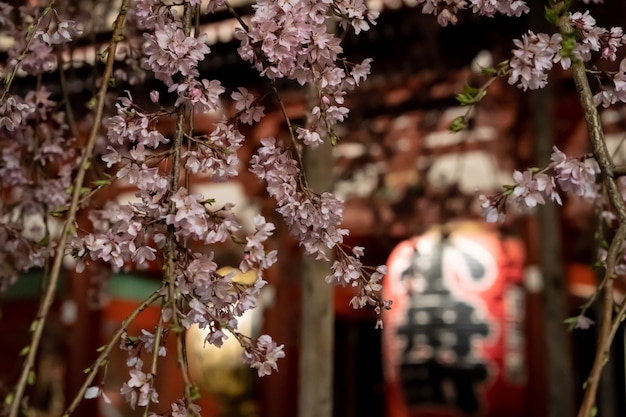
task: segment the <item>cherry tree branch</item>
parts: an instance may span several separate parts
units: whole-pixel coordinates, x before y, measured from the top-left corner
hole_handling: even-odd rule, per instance
[[[615,270],[616,261],[622,249],[622,243],[626,237],[626,225],[622,224],[611,242],[607,259],[605,274],[605,284],[603,290],[603,304],[601,314],[601,321],[596,348],[596,352],[591,370],[587,379],[584,385],[585,391],[582,403],[579,410],[578,417],[588,417],[592,416],[595,405],[597,392],[599,385],[602,371],[608,359],[611,345],[626,308],[626,304],[623,303],[616,317],[613,319],[614,295],[613,290],[614,286]]]
[[[107,50],[107,59],[102,79],[102,83],[98,92],[95,103],[93,123],[84,151],[80,165],[73,184],[72,199],[57,247],[53,264],[46,289],[41,301],[37,315],[31,326],[32,333],[29,351],[26,358],[18,381],[16,385],[10,409],[9,417],[17,417],[30,374],[33,370],[38,349],[47,317],[55,296],[55,291],[60,275],[63,259],[65,255],[65,247],[70,233],[73,229],[79,205],[83,183],[92,157],[97,135],[100,129],[108,84],[108,80],[112,75],[117,45],[121,38],[128,6],[130,0],[123,0],[117,17],[114,23],[112,37]]]
[[[76,121],[69,96],[67,81],[65,76],[63,54],[61,50],[57,50],[57,65],[59,74],[59,78],[64,105],[65,108],[67,121],[71,132],[74,137],[78,140],[79,133]]]
[[[577,59],[572,58],[572,74],[581,103],[593,153],[603,175],[603,182],[608,194],[609,201],[616,213],[619,226],[617,231],[610,243],[606,261],[603,293],[602,322],[600,326],[595,357],[591,371],[585,385],[584,397],[578,413],[578,417],[590,417],[593,413],[602,370],[607,360],[611,344],[615,333],[612,329],[616,324],[620,322],[625,308],[620,309],[617,317],[613,318],[613,284],[617,260],[622,251],[624,239],[626,238],[626,207],[617,183],[615,179],[615,169],[613,161],[606,144],[599,113],[595,105],[583,62]],[[559,28],[563,34],[568,34],[574,31],[566,14],[559,19]]]
[[[69,406],[62,416],[67,417],[72,414],[83,399],[87,390],[91,385],[97,374],[100,367],[104,366],[108,362],[108,358],[112,349],[128,328],[134,319],[149,306],[160,298],[162,295],[159,290],[154,292],[129,315],[122,323],[120,327],[105,346],[96,360],[89,370],[89,373],[83,384]]]
[[[193,385],[189,377],[183,339],[185,336],[178,313],[178,307],[176,289],[176,260],[177,246],[174,226],[168,226],[165,249],[164,278],[167,291],[167,305],[171,306],[173,323],[177,341],[177,362],[181,370],[184,384],[184,396],[185,404],[188,409],[193,400],[192,389]],[[170,193],[174,194],[180,187],[181,156],[185,134],[185,121],[187,117],[187,111],[183,104],[176,111],[176,121],[172,153],[172,165],[170,175]],[[189,36],[191,28],[191,8],[187,2],[184,7],[183,18],[183,29],[185,36]],[[174,203],[170,199],[169,212],[174,214],[175,210]]]

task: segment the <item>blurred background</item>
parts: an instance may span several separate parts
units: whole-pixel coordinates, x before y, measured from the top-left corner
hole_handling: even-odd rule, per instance
[[[365,247],[365,264],[389,266],[383,292],[394,301],[394,308],[384,316],[384,330],[375,329],[376,315],[368,309],[355,310],[348,304],[354,294],[350,288],[335,288],[330,302],[335,324],[328,337],[334,341],[332,386],[334,417],[407,417],[438,416],[532,417],[574,415],[594,353],[595,327],[568,332],[562,321],[578,314],[578,308],[592,294],[597,277],[591,267],[596,258],[596,215],[592,203],[567,198],[562,207],[547,206],[529,213],[512,213],[502,225],[483,224],[475,190],[496,194],[511,180],[512,170],[547,164],[554,144],[570,156],[588,153],[586,132],[575,88],[566,72],[554,71],[550,88],[528,94],[508,85],[506,79],[495,80],[464,132],[449,133],[449,123],[468,109],[459,107],[455,98],[465,85],[479,86],[486,81],[479,68],[508,59],[513,40],[529,29],[545,30],[541,16],[481,18],[462,12],[456,26],[440,27],[433,16],[423,14],[416,0],[372,0],[367,5],[381,13],[375,27],[357,37],[346,32],[343,45],[346,58],[354,63],[373,57],[371,77],[345,100],[351,117],[337,129],[341,139],[335,147],[317,154],[329,178],[335,193],[345,201],[344,227],[351,231],[346,243]],[[195,190],[220,202],[233,202],[245,220],[260,212],[278,226],[273,244],[280,252],[278,264],[268,271],[259,307],[242,320],[252,334],[268,333],[283,346],[287,356],[279,362],[279,373],[261,379],[239,362],[240,347],[227,343],[220,352],[203,346],[201,330],[193,329],[186,334],[186,347],[194,381],[201,387],[203,416],[244,417],[291,417],[298,414],[298,393],[303,385],[320,383],[300,374],[298,362],[302,348],[302,276],[308,267],[264,191],[264,185],[248,172],[244,162],[238,180],[216,184],[195,177]],[[100,347],[134,308],[160,284],[159,265],[148,265],[146,269],[113,273],[95,265],[79,275],[69,266],[61,283],[37,364],[38,379],[29,396],[38,415],[61,416],[68,398],[74,395]],[[3,295],[0,337],[0,391],[7,392],[19,370],[18,352],[25,346],[43,283],[43,272],[31,271]],[[202,17],[202,30],[208,34],[212,52],[200,66],[202,78],[219,79],[229,92],[242,85],[261,96],[269,87],[237,54],[236,22],[226,10]],[[94,23],[86,37],[73,46],[63,69],[77,114],[85,117],[99,65],[92,55],[105,41],[118,3],[83,1],[74,6]],[[626,415],[624,331],[620,328],[600,390],[598,416],[614,417]],[[128,378],[124,352],[116,350],[106,369],[105,389],[112,403],[90,400],[81,405],[76,415],[110,417],[139,415],[125,406],[118,389]],[[164,88],[158,80],[138,80],[137,62],[121,50],[114,97],[129,89],[135,99],[149,108],[148,92]],[[288,135],[278,104],[268,99],[265,119],[251,127],[241,127],[247,139],[239,157],[246,162],[264,137]],[[172,354],[161,365],[157,386],[164,410],[181,395],[182,381]],[[626,108],[618,107],[602,111],[609,146],[620,162],[626,154],[621,145],[626,131]],[[292,83],[278,83],[288,115],[296,123],[306,121],[307,92]],[[600,26],[624,25],[626,4],[616,2],[593,9]],[[121,184],[96,196],[100,206],[111,200],[130,202],[135,191]],[[131,326],[129,334],[155,328],[158,307],[149,307]],[[215,247],[217,264],[234,267],[240,262],[234,247]],[[41,80],[55,97],[60,97],[58,71],[44,75]],[[210,132],[216,115],[196,115],[195,130]],[[31,89],[35,80],[23,76],[13,84],[17,91]],[[243,17],[252,13],[250,2],[239,0],[232,4]],[[0,41],[3,62],[13,41],[5,36]],[[163,131],[170,134],[174,125],[164,120]],[[530,7],[543,11],[543,3],[531,1]],[[87,132],[89,119],[82,116],[81,126]],[[224,113],[233,107],[225,98]],[[172,352],[174,337],[167,338]]]

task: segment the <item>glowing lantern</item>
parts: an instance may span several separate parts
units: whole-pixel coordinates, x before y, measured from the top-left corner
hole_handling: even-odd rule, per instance
[[[420,236],[401,242],[390,255],[384,285],[384,298],[393,300],[393,307],[384,317],[383,344],[387,393],[388,417],[429,416],[520,416],[524,414],[525,378],[525,343],[522,328],[525,298],[521,286],[523,259],[523,248],[518,240],[504,238],[496,231],[480,223],[461,222],[435,228]]]

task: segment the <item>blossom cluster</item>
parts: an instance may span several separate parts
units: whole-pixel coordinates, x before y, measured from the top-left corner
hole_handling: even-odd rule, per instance
[[[208,331],[205,341],[218,347],[222,345],[223,339],[228,337],[226,333],[237,330],[238,325],[237,320],[244,312],[256,306],[256,301],[261,289],[267,284],[260,276],[253,284],[248,285],[233,281],[234,272],[224,275],[217,271],[217,265],[213,260],[212,255],[196,254],[184,269],[177,271],[177,286],[182,295],[187,299],[189,310],[182,319],[182,324],[187,328],[194,324]]]
[[[261,146],[251,160],[251,171],[260,179],[266,181],[268,194],[275,199],[278,205],[277,211],[282,215],[288,226],[291,233],[304,248],[306,253],[314,256],[318,259],[327,259],[327,250],[343,242],[343,238],[348,232],[340,227],[342,216],[343,207],[342,203],[329,193],[316,194],[299,186],[298,182],[302,180],[302,175],[297,163],[287,151],[277,144],[275,138],[266,138],[261,141]]]
[[[510,61],[510,71],[509,84],[518,84],[523,90],[543,88],[547,83],[548,72],[552,67],[554,62],[558,62],[561,58],[560,53],[562,38],[560,34],[547,35],[542,33],[537,34],[530,31],[522,36],[521,40],[515,39],[514,43],[516,47],[513,51],[513,56]]]
[[[563,45],[567,43],[560,33],[548,34],[529,31],[520,38],[514,40],[513,56],[509,64],[509,83],[518,85],[522,90],[543,88],[547,83],[548,73],[555,63],[560,63],[563,69],[569,69],[572,59],[587,62],[591,60],[594,52],[599,54],[599,58],[611,62],[616,60],[618,49],[626,43],[626,38],[621,27],[613,27],[609,29],[597,26],[595,20],[587,11],[582,12],[568,13],[567,18],[571,27],[575,30],[574,35],[567,36],[575,36],[573,47],[564,50]],[[611,78],[612,83],[608,85],[601,84],[601,88],[594,98],[597,104],[607,106],[626,99],[626,77],[624,73],[626,64],[622,60],[619,71]]]
[[[238,323],[237,319],[246,311],[255,307],[260,291],[267,283],[259,277],[253,284],[244,284],[233,281],[235,270],[226,274],[220,273],[212,255],[198,254],[193,255],[190,262],[178,270],[176,282],[178,290],[186,299],[190,308],[181,321],[185,329],[195,324],[206,333],[204,341],[220,348],[229,334],[238,339],[244,349],[243,360],[258,371],[258,376],[265,376],[278,369],[276,361],[284,356],[283,345],[277,345],[269,335],[261,335],[255,341],[237,331]],[[256,246],[271,235],[272,227],[258,215],[257,220],[257,238],[247,238],[248,243],[254,241]],[[266,263],[269,257],[275,259],[275,252],[273,256],[263,257]]]
[[[19,274],[35,267],[41,267],[56,250],[50,227],[52,214],[62,216],[69,203],[68,189],[72,187],[72,178],[80,153],[76,138],[72,137],[64,112],[59,110],[61,104],[52,98],[52,93],[43,85],[29,91],[23,96],[10,91],[8,87],[17,73],[38,76],[57,67],[55,50],[62,50],[65,44],[80,36],[82,31],[78,24],[67,16],[51,10],[39,15],[37,6],[29,3],[18,7],[0,1],[0,25],[3,35],[14,40],[7,52],[7,58],[0,72],[4,88],[0,96],[0,188],[3,192],[0,207],[0,238],[2,249],[0,253],[0,290],[5,290],[8,285],[16,281]]]
[[[0,26],[4,36],[14,41],[7,50],[7,57],[0,72],[4,88],[0,95],[0,191],[3,197],[0,207],[0,290],[4,291],[8,286],[16,281],[19,274],[35,267],[41,267],[56,250],[50,225],[53,221],[51,215],[62,217],[69,203],[69,196],[67,190],[71,188],[80,148],[66,121],[66,115],[61,104],[52,98],[52,94],[44,84],[21,95],[9,88],[16,75],[40,76],[57,68],[56,50],[60,50],[83,33],[80,25],[66,15],[48,8],[46,12],[40,14],[37,7],[29,3],[17,8],[5,2],[0,2]]]
[[[351,28],[357,33],[369,29],[374,23],[378,13],[367,10],[363,0],[350,1],[344,0],[305,0],[297,2],[262,0],[254,4],[254,14],[246,25],[238,30],[235,36],[242,41],[238,52],[244,60],[252,62],[260,73],[272,80],[283,78],[294,80],[303,85],[307,83],[316,86],[318,90],[317,103],[313,108],[307,126],[298,129],[298,138],[308,145],[318,145],[327,132],[332,132],[332,127],[345,119],[349,109],[343,106],[345,93],[359,84],[369,74],[371,59],[366,59],[355,65],[339,57],[343,50],[340,44],[340,38],[328,31],[329,16],[337,16],[344,30]]]
[[[561,33],[536,33],[530,30],[519,38],[513,40],[514,46],[511,59],[508,63],[508,80],[510,84],[516,85],[523,90],[544,88],[548,81],[548,74],[555,64],[559,62],[563,69],[568,69],[571,65],[572,60],[581,60],[588,63],[595,55],[600,59],[612,62],[617,60],[619,48],[626,44],[626,36],[620,27],[603,28],[597,25],[595,20],[588,11],[582,12],[566,12],[565,17],[574,31],[565,39]],[[472,0],[468,1],[464,0],[419,0],[417,4],[422,4],[422,12],[429,14],[435,14],[440,25],[457,24],[459,11],[471,7],[472,12],[484,16],[493,16],[498,13],[510,16],[519,16],[530,11],[524,0]],[[607,80],[598,78],[600,88],[594,97],[596,104],[606,107],[617,102],[626,102],[626,60],[621,60],[617,71],[607,73]]]
[[[238,91],[234,91],[231,96],[235,103],[235,107],[238,112],[238,117],[241,122],[247,124],[252,124],[256,122],[259,122],[264,115],[264,106],[258,104],[257,99],[246,87],[238,87]]]
[[[305,253],[320,259],[328,259],[328,250],[342,247],[343,240],[348,231],[340,227],[342,219],[343,203],[329,193],[315,194],[299,185],[303,178],[296,162],[287,151],[277,144],[275,138],[267,138],[262,140],[260,148],[251,160],[251,171],[260,179],[266,181],[268,194],[274,198],[278,205],[277,210],[282,216],[289,228],[290,232],[304,249]],[[380,295],[382,278],[385,273],[384,266],[380,266],[372,272],[368,272],[359,258],[363,255],[363,248],[355,247],[351,256],[342,250],[337,251],[330,273],[325,279],[328,284],[357,287],[358,293],[350,303],[355,309],[370,305],[375,306],[377,314],[390,307],[389,302],[381,299]]]
[[[241,163],[237,153],[244,141],[244,137],[234,125],[225,119],[216,121],[214,129],[210,134],[199,137],[193,143],[194,146],[182,154],[185,166],[191,173],[204,175],[209,177],[216,181],[223,181],[235,177],[238,173],[238,167]]]
[[[154,374],[143,372],[143,361],[140,356],[142,351],[150,353],[154,351],[155,347],[155,335],[143,329],[140,337],[134,337],[128,336],[126,332],[122,333],[120,341],[120,349],[126,351],[128,355],[126,365],[130,368],[129,372],[130,378],[122,384],[120,392],[133,410],[138,406],[142,407],[146,407],[151,403],[159,403],[159,394],[154,387]],[[84,395],[84,399],[89,399],[101,397],[106,403],[112,403],[109,397],[101,385],[93,385],[86,389]],[[157,355],[165,357],[167,352],[164,346],[160,346]]]
[[[58,103],[50,98],[50,92],[43,87],[37,91],[30,91],[24,98],[10,94],[5,95],[0,103],[0,188],[4,198],[0,205],[0,240],[2,248],[0,252],[0,289],[4,290],[10,284],[15,282],[19,273],[44,264],[48,256],[54,253],[54,248],[48,245],[50,213],[63,213],[69,202],[67,190],[72,184],[72,176],[77,165],[76,158],[80,153],[75,138],[68,138],[68,127],[64,120],[65,116],[56,110]]]
[[[245,350],[243,356],[245,361],[253,368],[257,369],[258,374],[260,377],[271,374],[273,370],[277,370],[277,360],[284,357],[283,345],[277,345],[270,336],[263,335],[258,338],[257,345],[249,348]]]
[[[162,315],[186,328],[196,325],[207,332],[205,342],[220,347],[225,338],[235,336],[245,347],[244,359],[263,376],[277,367],[276,360],[283,356],[282,347],[275,345],[267,335],[260,336],[256,342],[238,333],[238,318],[246,311],[256,306],[258,295],[266,283],[261,274],[277,261],[276,251],[266,250],[265,244],[276,228],[259,215],[254,218],[254,230],[246,232],[230,204],[215,208],[212,200],[172,182],[161,163],[174,155],[173,141],[157,131],[156,122],[168,113],[163,109],[152,113],[143,111],[128,93],[116,103],[117,114],[105,120],[107,151],[102,157],[108,168],[114,169],[113,178],[136,187],[138,202],[123,204],[109,202],[103,209],[90,211],[93,231],[72,240],[72,252],[80,263],[102,260],[117,268],[144,267],[151,262],[156,262],[159,251],[172,250],[164,246],[171,232],[175,239],[175,292],[185,303],[163,309]],[[225,91],[217,81],[198,80],[197,63],[209,50],[202,37],[186,36],[175,12],[161,2],[139,2],[136,16],[139,22],[153,32],[146,33],[143,51],[149,57],[144,64],[178,97],[174,106],[200,112],[219,108],[219,96]],[[214,121],[214,130],[207,134],[185,135],[186,149],[180,151],[181,169],[219,182],[238,175],[239,158],[236,153],[245,139],[230,119],[224,116]],[[210,250],[211,245],[227,241],[241,245],[243,256],[240,266],[241,271],[253,270],[258,276],[254,283],[246,285],[233,281],[233,274],[221,274]],[[151,375],[140,370],[140,362],[134,361],[131,378],[122,388],[121,392],[132,406],[144,406],[157,400],[151,390]],[[263,109],[248,90],[240,88],[232,94],[238,119],[244,123],[256,123],[263,115]],[[145,332],[141,339],[146,350],[151,350],[155,339]],[[154,92],[150,98],[153,103],[159,104],[160,95]],[[199,245],[208,248],[202,252],[191,250]]]
[[[16,71],[16,67],[30,75],[39,75],[56,69],[57,65],[56,56],[53,52],[54,48],[69,43],[82,35],[83,29],[81,24],[71,19],[62,17],[56,10],[53,14],[52,9],[39,16],[33,25],[33,15],[39,15],[36,4],[28,3],[18,8],[4,2],[0,2],[0,27],[16,42],[8,49],[8,57],[4,72]],[[9,18],[16,13],[18,18]]]
[[[58,20],[48,25],[47,30],[40,29],[35,32],[33,39],[35,40],[39,39],[49,46],[70,42],[74,39],[82,35],[83,31],[80,24],[72,20]]]
[[[382,321],[381,316],[383,311],[391,309],[391,301],[381,299],[380,294],[382,290],[382,279],[387,274],[386,266],[382,265],[373,269],[365,267],[362,263],[360,259],[364,254],[364,248],[356,246],[352,248],[352,255],[342,251],[339,253],[331,268],[332,273],[326,277],[326,282],[335,285],[354,287],[357,289],[357,294],[351,299],[350,304],[355,310],[367,306],[373,306],[375,311],[378,316],[377,327],[382,327]]]
[[[150,71],[158,79],[164,82],[169,91],[177,94],[176,106],[182,105],[200,112],[212,111],[218,109],[218,97],[225,91],[220,82],[216,80],[198,79],[199,75],[198,64],[210,51],[210,47],[206,44],[207,34],[200,34],[194,36],[186,32],[183,26],[183,20],[173,9],[171,4],[150,0],[141,0],[137,2],[135,15],[138,25],[147,30],[143,35],[144,39],[142,46],[143,53],[146,58],[143,64],[144,69]]]
[[[542,170],[534,169],[528,169],[522,172],[517,170],[513,173],[514,184],[505,186],[505,191],[498,195],[489,197],[483,194],[479,195],[483,217],[489,222],[498,222],[503,220],[507,210],[507,204],[511,198],[517,208],[524,211],[543,204],[549,199],[559,204],[563,204],[559,191],[571,196],[593,200],[599,198],[599,187],[596,182],[596,178],[600,171],[597,162],[591,157],[576,158],[568,157],[555,146],[551,158],[551,163]],[[549,175],[547,171],[553,171]]]
[[[126,365],[131,368],[129,371],[130,377],[128,381],[124,382],[120,390],[126,401],[134,410],[136,406],[145,407],[152,403],[159,403],[158,393],[153,386],[155,376],[151,373],[143,371],[143,360],[136,356],[130,355]]]
[[[422,11],[426,14],[432,14],[437,16],[437,22],[442,26],[446,26],[450,23],[454,24],[458,22],[458,12],[471,7],[472,12],[484,16],[491,17],[497,14],[502,14],[508,16],[514,16],[518,17],[530,11],[525,1],[521,0],[470,0],[469,3],[465,0],[418,0],[417,3],[422,5]]]

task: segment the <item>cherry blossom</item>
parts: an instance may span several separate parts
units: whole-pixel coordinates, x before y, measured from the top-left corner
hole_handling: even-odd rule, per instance
[[[158,394],[152,385],[153,381],[153,374],[142,372],[143,361],[137,358],[134,362],[134,368],[129,371],[130,377],[128,381],[123,383],[120,393],[124,396],[129,405],[134,409],[137,406],[144,407],[151,403],[158,403]]]
[[[20,101],[20,99],[13,96],[9,96],[0,103],[0,128],[5,129],[10,132],[15,131],[16,128],[22,124],[22,121],[26,120],[35,110],[34,105]]]
[[[599,188],[596,178],[600,171],[597,163],[594,158],[587,156],[575,158],[567,156],[554,145],[550,164],[542,170],[534,169],[528,169],[522,172],[516,170],[513,175],[514,185],[505,186],[505,191],[495,196],[488,196],[483,193],[479,193],[478,198],[483,218],[489,222],[503,222],[509,197],[513,197],[516,208],[523,210],[531,209],[539,205],[545,204],[546,200],[551,200],[560,205],[562,201],[559,190],[563,193],[575,197],[580,197],[594,201],[600,199]]]
[[[562,152],[558,148],[554,147],[554,151],[551,157],[556,180],[562,190],[567,193],[571,193],[578,196],[594,199],[598,193],[598,188],[596,184],[596,175],[600,172],[597,163],[592,159],[583,160],[575,158],[569,158]]]
[[[470,4],[473,12],[480,15],[491,17],[498,13],[510,16],[514,16],[518,17],[530,11],[525,1],[519,0],[470,0]],[[458,19],[457,15],[459,11],[467,8],[468,4],[467,0],[418,0],[418,4],[422,4],[422,11],[427,14],[432,14],[437,15],[437,22],[442,26],[446,26],[450,23],[453,24],[457,23]]]
[[[155,75],[159,79],[169,86],[173,85],[172,76],[179,73],[185,76],[197,77],[199,73],[197,69],[198,62],[203,59],[205,55],[209,53],[210,49],[206,43],[206,35],[195,37],[186,36],[181,28],[174,22],[157,22],[154,28],[154,33],[145,33],[144,52],[148,58],[144,65],[146,69],[150,69]]]
[[[238,149],[242,146],[244,139],[243,135],[239,132],[235,126],[224,119],[216,122],[214,130],[209,135],[199,138],[194,143],[195,147],[183,154],[185,162],[185,167],[193,173],[199,173],[211,177],[218,182],[238,175],[238,168],[240,161],[237,155]]]
[[[48,45],[55,45],[70,42],[76,37],[81,35],[83,31],[80,24],[72,20],[62,20],[55,23],[54,30],[46,32],[40,30],[35,33],[34,38],[36,39],[40,39]]]
[[[514,43],[516,47],[513,51],[513,56],[510,61],[510,69],[509,84],[517,84],[522,90],[543,88],[546,85],[548,76],[547,73],[552,67],[554,62],[556,62],[560,59],[559,52],[562,39],[560,34],[555,34],[551,36],[544,34],[538,34],[530,31],[522,36],[521,40],[515,38]]]
[[[535,173],[530,169],[523,172],[518,171],[514,171],[513,178],[516,183],[513,188],[512,193],[518,205],[522,209],[532,208],[540,204],[545,204],[545,197],[549,198],[561,205],[561,200],[555,188],[554,178],[542,173]]]
[[[608,85],[604,84],[600,86],[600,91],[594,95],[594,100],[596,105],[602,105],[604,108],[619,102],[626,102],[626,59],[621,59],[618,69],[612,77],[612,85]]]
[[[257,370],[259,377],[271,374],[273,370],[278,371],[277,360],[285,356],[283,349],[284,345],[277,345],[269,335],[262,335],[257,340],[256,345],[250,347],[244,351],[243,356],[245,362],[249,363],[251,367]]]
[[[196,404],[185,405],[184,401],[179,401],[172,403],[171,410],[172,408],[171,415],[173,417],[183,417],[196,416],[200,416],[201,407]]]
[[[260,121],[264,114],[264,106],[255,104],[256,100],[254,96],[244,87],[238,87],[238,91],[232,92],[231,97],[235,103],[235,107],[239,114],[239,118],[243,123],[250,124]]]
[[[268,193],[275,198],[278,204],[277,210],[283,217],[287,224],[292,235],[297,238],[307,254],[314,255],[319,259],[327,259],[326,251],[343,242],[343,236],[347,235],[347,230],[340,228],[343,204],[328,192],[321,195],[299,191],[298,178],[301,174],[296,162],[284,149],[277,145],[274,138],[267,138],[262,140],[262,146],[251,161],[251,170],[258,178],[266,181]]]
[[[99,397],[102,397],[103,401],[108,404],[112,403],[111,402],[110,398],[107,396],[105,392],[101,387],[97,386],[90,386],[86,391],[84,397],[86,399],[91,399]]]
[[[478,201],[480,205],[481,213],[482,217],[489,223],[501,223],[505,220],[506,200],[506,195],[492,196],[488,196],[480,191],[478,194]]]

